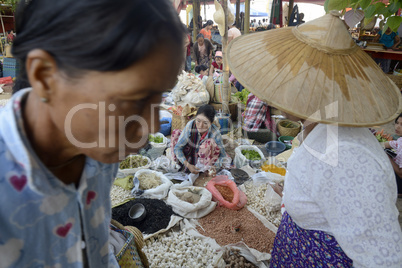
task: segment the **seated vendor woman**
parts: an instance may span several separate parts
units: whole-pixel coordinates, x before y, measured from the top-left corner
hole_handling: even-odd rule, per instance
[[[216,69],[222,71],[223,67],[223,55],[221,51],[216,51],[215,56],[215,60],[211,65],[209,75],[212,77]]]
[[[174,150],[174,154],[181,164],[185,167],[185,171],[189,171],[195,174],[199,173],[200,171],[196,166],[199,158],[203,164],[207,166],[212,166],[220,163],[221,159],[226,156],[220,132],[218,128],[213,123],[215,115],[215,111],[213,107],[209,105],[204,105],[199,108],[195,119],[189,121],[183,131],[179,130],[174,130],[172,136],[172,143]]]

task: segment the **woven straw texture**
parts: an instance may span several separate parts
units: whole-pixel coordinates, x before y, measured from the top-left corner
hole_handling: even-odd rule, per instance
[[[388,74],[387,76],[394,82],[399,89],[402,89],[402,76],[400,75]]]
[[[182,131],[186,125],[193,117],[194,116],[181,116],[173,114],[172,119],[172,123],[171,130],[173,133],[173,130],[177,129],[181,129]]]
[[[229,103],[229,111],[231,115],[231,120],[234,121],[238,120],[237,115],[238,117],[238,114],[237,103]],[[213,106],[216,111],[222,110],[222,104],[220,103],[209,103],[209,105]]]
[[[124,268],[135,267],[143,267],[148,268],[149,264],[148,260],[146,256],[143,252],[142,249],[145,245],[142,233],[138,228],[131,226],[124,226],[115,220],[112,219],[110,223],[119,229],[115,231],[120,231],[127,239],[125,247],[122,249],[116,257],[119,263],[120,267]]]
[[[281,136],[287,136],[296,137],[296,135],[300,132],[301,128],[301,125],[297,122],[286,119],[285,120],[281,120],[277,123],[277,127],[279,132]],[[290,126],[295,126],[293,127],[288,127]]]
[[[228,60],[231,71],[240,83],[265,102],[272,106],[295,116],[312,121],[324,123],[337,123],[342,126],[366,126],[381,125],[393,120],[402,110],[402,99],[400,91],[367,54],[354,44],[342,20],[330,13],[322,17],[296,27],[290,27],[242,36],[231,41],[228,48]]]

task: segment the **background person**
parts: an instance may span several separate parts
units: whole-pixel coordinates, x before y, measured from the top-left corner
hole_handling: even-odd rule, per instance
[[[211,30],[213,26],[213,22],[212,20],[208,20],[205,24],[203,28],[203,29],[200,30],[200,34],[203,34],[204,38],[209,40],[211,41],[212,39]]]
[[[254,42],[254,34],[240,38],[228,48],[228,60],[230,68],[238,80],[247,85],[248,89],[263,100],[296,117],[314,122],[305,127],[301,144],[288,159],[284,189],[283,202],[286,210],[277,231],[269,267],[377,267],[402,268],[402,234],[398,219],[397,198],[395,176],[390,163],[377,140],[367,127],[391,121],[401,105],[402,98],[399,90],[382,72],[365,52],[358,48],[340,18],[340,12],[332,11],[324,16],[291,29],[286,28],[258,33],[258,42]],[[336,75],[330,76],[315,68],[285,68],[289,58],[297,59],[299,66],[313,66],[326,63],[330,60],[334,62],[333,68],[339,71]],[[339,77],[350,76],[350,71],[343,63],[360,59],[363,64],[354,66],[353,73],[363,74],[352,78],[353,84],[341,83],[336,86]],[[250,66],[267,63],[258,74],[248,71]],[[368,74],[384,78],[382,82],[367,78]],[[380,105],[373,107],[372,102],[389,103],[388,109]],[[237,57],[246,47],[251,53]],[[368,97],[350,99],[356,94]],[[322,100],[310,97],[315,95],[324,96]],[[289,53],[289,45],[298,50]],[[383,95],[374,93],[383,90],[388,92]],[[325,84],[317,82],[329,79]]]
[[[204,157],[214,158],[215,161],[211,161],[216,164],[220,163],[219,159],[226,157],[226,155],[222,140],[222,137],[218,128],[213,124],[215,116],[215,109],[210,105],[203,105],[198,109],[196,118],[188,122],[183,131],[179,130],[174,130],[172,134],[172,146],[174,149],[174,153],[179,161],[185,168],[185,170],[195,174],[199,173],[199,169],[195,166],[200,155]],[[208,155],[203,156],[206,152]],[[201,147],[203,150],[199,151]]]
[[[387,48],[385,49],[391,49],[395,50],[397,48],[401,41],[397,33],[392,31],[391,28],[388,27],[384,34],[382,30],[380,30],[374,40],[374,42],[378,42],[382,44]],[[381,69],[386,73],[388,73],[390,68],[391,60],[389,59],[383,59],[375,58],[374,60],[379,64],[380,64]]]
[[[209,66],[210,64],[210,59],[212,58],[213,46],[211,42],[207,39],[206,40],[202,34],[198,34],[197,37],[197,41],[194,45],[193,48],[194,58],[196,62],[196,66],[200,65],[204,65]]]
[[[14,34],[13,30],[9,30],[8,33],[7,38],[7,42],[9,43],[13,43],[15,37]]]
[[[148,135],[158,129],[159,117],[151,118],[152,106],[161,103],[161,95],[165,90],[174,86],[182,62],[183,44],[184,29],[170,1],[166,0],[117,0],[112,2],[108,0],[64,1],[41,0],[37,1],[21,1],[16,14],[16,26],[19,32],[13,43],[13,56],[22,61],[20,79],[30,83],[33,88],[17,89],[9,103],[0,114],[0,196],[8,202],[0,211],[0,244],[8,250],[0,250],[1,267],[119,267],[115,257],[108,249],[111,209],[110,192],[120,161],[128,154],[138,152],[146,142]],[[144,124],[134,121],[124,125],[105,119],[121,117],[125,120],[134,114],[144,119]],[[103,118],[99,116],[102,103],[106,106]]]
[[[402,137],[396,140],[385,142],[384,145],[385,148],[395,149],[397,155],[393,158],[389,156],[391,163],[392,166],[396,176],[397,187],[398,193],[398,198],[402,198]],[[400,114],[395,120],[395,131],[398,136],[402,136],[402,114]]]
[[[241,34],[241,33],[239,29],[237,29],[236,24],[235,22],[232,26],[231,24],[229,31],[228,29],[228,43],[234,39],[242,35]]]
[[[244,136],[248,138],[256,141],[260,143],[266,143],[277,139],[276,132],[276,125],[275,121],[271,117],[271,107],[254,95],[253,94],[249,94],[247,102],[246,109],[243,114],[243,121],[242,128],[244,132]]]
[[[216,51],[215,56],[215,60],[216,61],[212,62],[209,72],[209,76],[213,76],[216,70],[221,71],[222,71],[223,67],[223,56],[222,51]]]

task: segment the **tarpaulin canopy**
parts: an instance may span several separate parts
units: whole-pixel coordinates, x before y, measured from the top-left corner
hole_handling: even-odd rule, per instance
[[[268,13],[266,12],[257,10],[253,8],[250,8],[250,17],[268,17]],[[242,4],[240,6],[240,12],[245,12],[245,6],[246,5]]]
[[[179,13],[181,9],[182,10],[186,9],[187,5],[193,4],[193,1],[191,0],[170,0],[172,1],[175,8]],[[200,4],[213,5],[214,3],[214,1],[212,0],[200,0],[199,2]],[[231,0],[229,1],[233,4],[236,4],[236,0]],[[245,2],[245,0],[240,0],[240,2]]]

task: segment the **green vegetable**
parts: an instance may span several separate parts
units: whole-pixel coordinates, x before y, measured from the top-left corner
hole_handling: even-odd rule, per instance
[[[379,142],[387,142],[388,140],[380,135],[381,134],[377,134],[376,137]]]
[[[235,97],[241,101],[239,102],[241,102],[245,105],[247,104],[248,96],[251,93],[245,88],[240,92],[238,92],[234,94]]]
[[[253,150],[242,150],[241,153],[249,160],[261,160],[261,157],[259,153]]]
[[[163,137],[156,136],[150,135],[149,136],[149,140],[150,142],[159,143],[163,143]]]
[[[125,169],[138,168],[144,166],[148,164],[148,160],[139,155],[134,155],[136,156],[132,156],[128,157],[120,163],[119,168],[121,169]]]

